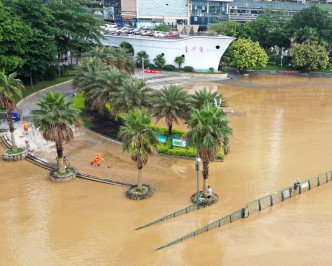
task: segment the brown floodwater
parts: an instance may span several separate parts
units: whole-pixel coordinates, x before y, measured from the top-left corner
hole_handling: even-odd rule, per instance
[[[0,220],[1,224],[0,245],[0,265],[203,265],[332,265],[332,233],[332,182],[231,224],[215,229],[159,251],[155,249],[243,207],[246,203],[291,185],[295,178],[306,179],[331,170],[332,132],[332,91],[330,79],[281,76],[268,76],[241,79],[240,81],[259,85],[260,89],[210,83],[192,84],[185,87],[191,91],[203,87],[217,89],[223,93],[234,113],[228,113],[234,132],[231,142],[231,153],[225,157],[225,161],[210,164],[209,183],[220,198],[218,204],[136,231],[136,228],[191,204],[190,197],[196,190],[196,174],[193,160],[162,156],[152,156],[143,170],[143,180],[157,189],[152,197],[143,201],[132,201],[125,197],[126,187],[107,185],[79,179],[65,184],[51,183],[48,179],[48,172],[25,161],[12,163],[0,160]],[[73,142],[65,145],[65,152],[72,164],[80,171],[106,178],[133,183],[137,181],[137,171],[128,154],[122,152],[121,146],[82,130]],[[105,158],[100,167],[89,165],[91,161],[98,152]],[[36,151],[40,156],[54,158],[54,154]],[[174,128],[186,128],[181,125]]]

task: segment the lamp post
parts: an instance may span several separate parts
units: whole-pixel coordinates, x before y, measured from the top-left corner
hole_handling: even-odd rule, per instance
[[[142,79],[144,82],[144,56],[142,59]]]
[[[199,154],[199,150],[197,150],[197,155],[196,159],[195,168],[197,172],[197,200],[196,202],[198,205],[200,196],[199,193],[199,177],[200,165],[201,159]]]

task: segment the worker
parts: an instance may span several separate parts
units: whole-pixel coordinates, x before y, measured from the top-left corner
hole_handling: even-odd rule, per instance
[[[99,155],[101,154],[97,154],[97,155],[94,160],[95,161],[91,162],[91,166],[92,165],[95,163],[97,163],[99,167],[100,165],[100,161],[103,160],[105,160]]]
[[[23,125],[24,129],[25,132],[27,136],[28,134],[29,125],[26,120],[24,123],[24,127]]]

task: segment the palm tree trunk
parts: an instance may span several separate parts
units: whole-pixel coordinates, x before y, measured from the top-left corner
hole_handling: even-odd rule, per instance
[[[13,152],[17,152],[17,148],[15,140],[14,131],[15,130],[14,127],[14,122],[12,117],[12,113],[11,112],[7,112],[9,128],[11,133],[11,137],[12,147]]]
[[[139,166],[141,167],[138,167],[138,179],[137,190],[141,191],[143,189],[142,182],[142,170],[143,166]]]
[[[207,181],[209,174],[209,161],[203,161],[203,170],[202,172],[204,180],[203,183],[203,189],[204,197],[206,197],[207,191]]]
[[[171,121],[168,125],[168,137],[171,137],[172,135],[172,123]]]
[[[65,173],[65,168],[63,160],[63,150],[62,143],[60,142],[56,142],[57,155],[58,157],[59,173]]]

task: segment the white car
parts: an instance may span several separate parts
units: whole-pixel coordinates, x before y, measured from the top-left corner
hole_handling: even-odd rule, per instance
[[[167,36],[168,35],[164,32],[162,32],[156,31],[154,36],[157,37],[161,37],[162,38]]]

